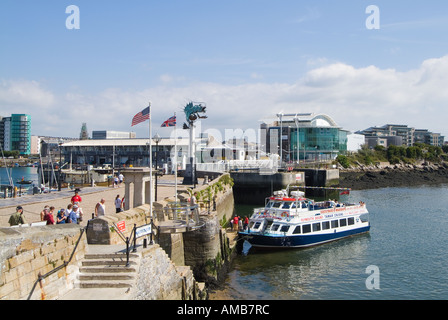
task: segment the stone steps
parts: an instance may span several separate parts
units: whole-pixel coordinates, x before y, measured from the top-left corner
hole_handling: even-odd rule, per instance
[[[81,288],[131,288],[135,281],[138,269],[140,255],[131,253],[129,257],[129,265],[126,266],[126,253],[112,253],[108,254],[100,253],[90,253],[86,254],[81,266],[76,287]]]

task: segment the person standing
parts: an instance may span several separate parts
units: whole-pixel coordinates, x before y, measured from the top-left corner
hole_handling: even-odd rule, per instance
[[[40,215],[40,221],[44,221],[44,218],[46,214],[47,214],[50,209],[50,208],[47,204],[41,212]]]
[[[81,203],[82,201],[81,195],[80,197],[79,194],[79,189],[75,189],[75,194],[71,199],[71,203],[74,204],[76,202]]]
[[[80,220],[81,222],[83,218],[83,212],[81,208],[79,206],[77,202],[75,202],[74,206],[73,204],[73,208],[72,213],[73,211],[76,215],[77,223],[79,224]]]
[[[119,197],[121,196],[117,195],[115,199],[116,214],[117,213],[118,213],[122,211],[122,201]]]
[[[47,221],[47,225],[54,225],[55,221],[54,220],[53,214],[54,206],[53,208],[52,206],[53,210],[46,211],[45,215],[44,216],[43,221]]]
[[[65,213],[65,209],[63,208],[59,210],[56,218],[56,224],[65,224],[66,222],[67,217],[66,217]]]
[[[24,219],[23,213],[23,209],[21,206],[17,206],[16,208],[16,212],[11,215],[9,219],[9,222],[10,226],[14,226],[24,224],[26,224],[25,217]]]
[[[76,212],[72,210],[68,215],[67,213],[67,216],[66,223],[73,223],[78,224],[78,220]]]
[[[105,214],[105,199],[103,198],[96,204],[95,209],[95,216],[97,217],[106,215]]]

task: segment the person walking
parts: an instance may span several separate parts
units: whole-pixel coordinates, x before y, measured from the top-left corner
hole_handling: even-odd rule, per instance
[[[23,209],[21,206],[17,206],[16,208],[16,212],[11,215],[9,219],[9,222],[10,226],[14,226],[24,224],[26,224],[25,217],[24,219],[23,213]]]
[[[96,204],[95,209],[95,216],[97,217],[106,215],[105,214],[105,199],[103,198]]]

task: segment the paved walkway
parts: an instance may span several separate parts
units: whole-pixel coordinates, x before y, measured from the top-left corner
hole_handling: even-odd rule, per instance
[[[21,197],[14,198],[0,199],[0,227],[9,227],[8,221],[11,214],[15,212],[15,208],[19,205],[23,207],[24,211],[24,215],[27,223],[40,222],[40,213],[45,205],[54,206],[55,208],[54,216],[56,217],[58,209],[67,208],[71,198],[74,194],[73,190],[64,189],[61,191],[55,191],[44,194],[28,195]],[[84,187],[79,194],[82,198],[81,207],[85,217],[81,225],[85,226],[88,219],[90,219],[97,203],[103,198],[106,200],[106,214],[111,214],[115,213],[115,209],[114,200],[118,194],[122,198],[125,193],[125,189],[124,184],[117,188],[109,187]],[[158,179],[158,201],[167,197],[174,197],[175,191],[175,181],[173,175],[166,175]],[[186,185],[182,185],[183,178],[178,177],[178,190],[184,190],[193,186]],[[202,179],[198,182],[202,183]]]

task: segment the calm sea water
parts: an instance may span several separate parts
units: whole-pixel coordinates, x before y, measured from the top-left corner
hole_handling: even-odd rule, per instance
[[[448,185],[401,188],[390,188],[360,191],[352,191],[350,195],[340,197],[342,201],[357,202],[361,200],[366,203],[370,213],[371,229],[370,233],[307,249],[275,252],[254,253],[250,250],[247,255],[240,255],[235,259],[233,267],[226,281],[225,293],[236,300],[255,299],[339,299],[350,300],[379,299],[448,299]],[[367,289],[366,282],[371,273],[365,273],[368,266],[376,266],[379,273],[375,283],[379,285],[379,289]]]
[[[9,185],[8,174],[11,175],[13,180],[14,184],[23,178],[25,180],[32,180],[34,184],[36,184],[37,186],[38,181],[37,168],[35,167],[9,167],[7,170],[5,167],[1,167],[0,170],[0,185]]]

